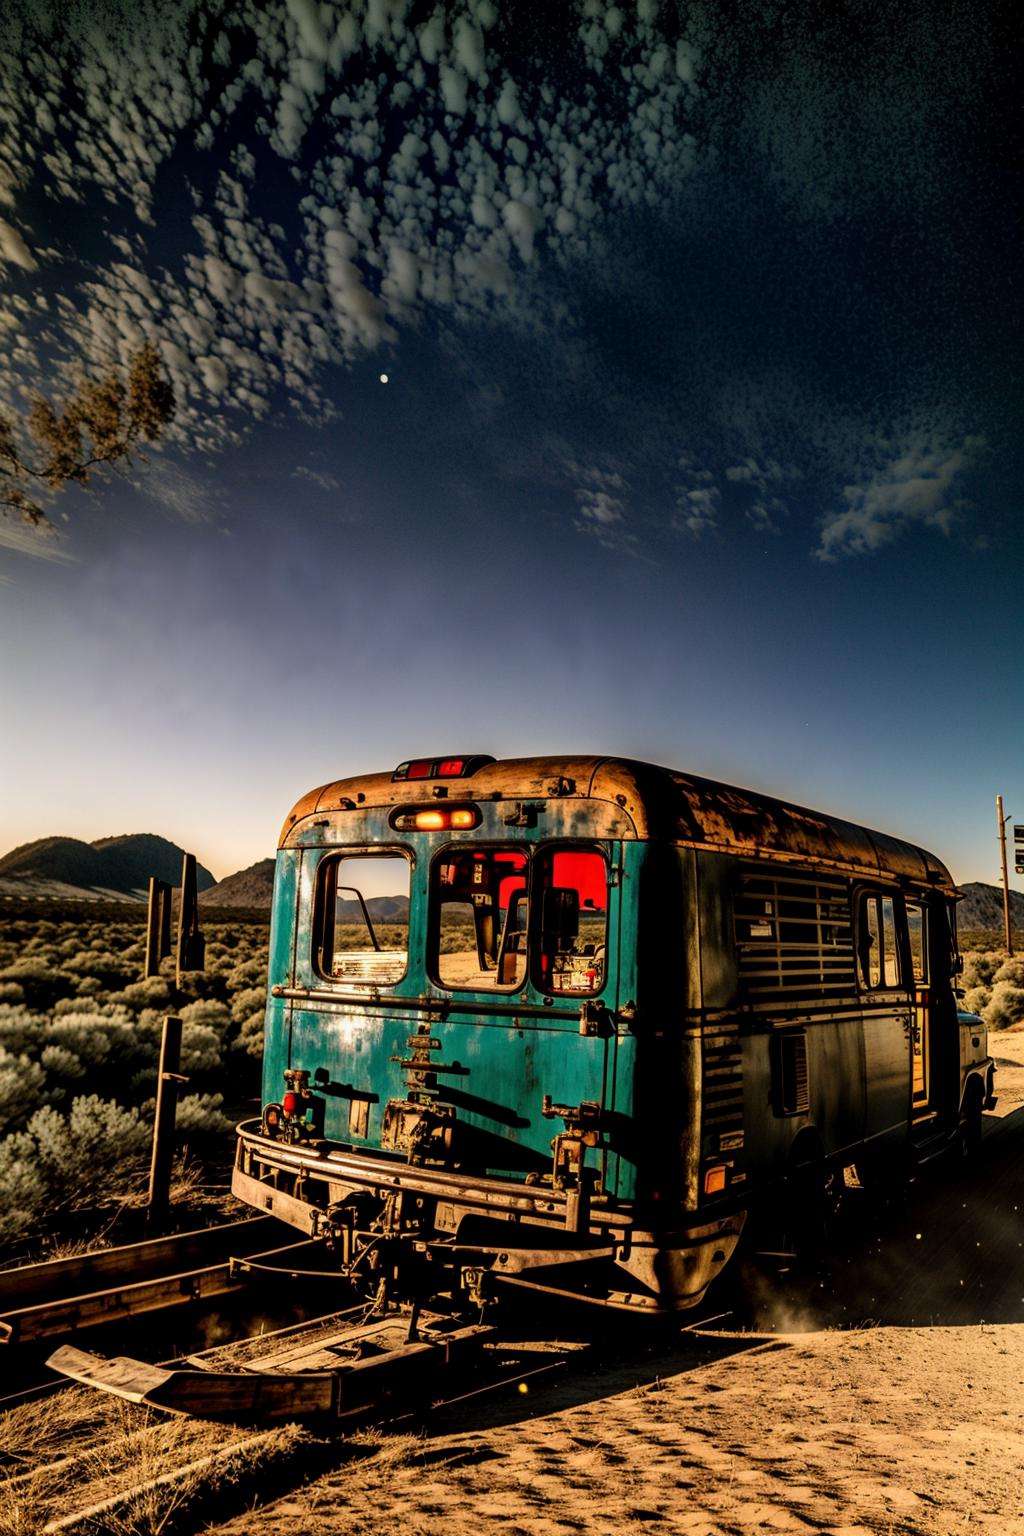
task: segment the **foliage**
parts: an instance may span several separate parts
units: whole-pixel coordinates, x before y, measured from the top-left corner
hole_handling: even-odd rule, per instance
[[[86,485],[95,468],[128,462],[139,442],[157,442],[175,415],[174,393],[162,370],[157,350],[147,342],[130,359],[126,380],[114,369],[96,379],[83,378],[66,402],[54,404],[38,394],[31,397],[27,414],[21,420],[0,414],[0,508],[19,513],[24,521],[34,525],[49,521],[40,501],[72,484]]]
[[[1008,1031],[1024,1028],[1024,958],[1006,956],[1005,951],[976,952],[965,953],[963,980],[965,988],[964,1006],[980,1015],[988,1029]]]
[[[70,1212],[138,1200],[144,1188],[163,1017],[173,1009],[183,1018],[182,1071],[188,1078],[178,1111],[178,1131],[202,1177],[223,1179],[232,1154],[231,1129],[258,1097],[267,957],[267,930],[252,924],[208,923],[207,972],[184,975],[181,994],[175,999],[172,965],[159,977],[141,980],[143,912],[106,911],[46,920],[7,914],[0,917],[0,1246],[18,1243],[67,1222]]]

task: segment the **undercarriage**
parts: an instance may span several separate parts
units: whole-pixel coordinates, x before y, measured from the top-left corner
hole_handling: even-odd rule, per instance
[[[633,1208],[588,1190],[583,1199],[574,1181],[522,1182],[412,1162],[400,1153],[367,1152],[325,1142],[291,1144],[265,1135],[261,1121],[239,1126],[233,1194],[259,1212],[272,1214],[329,1246],[342,1276],[380,1303],[425,1301],[443,1294],[458,1303],[486,1306],[503,1288],[520,1287],[581,1302],[646,1313],[675,1313],[697,1305],[736,1247],[745,1220],[741,1212],[691,1226],[681,1222],[670,1229],[639,1219]]]

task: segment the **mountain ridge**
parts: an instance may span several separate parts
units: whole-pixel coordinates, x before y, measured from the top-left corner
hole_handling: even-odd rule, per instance
[[[104,837],[91,842],[59,835],[41,838],[14,848],[0,858],[0,890],[9,895],[20,894],[73,898],[78,896],[136,900],[143,899],[151,875],[173,885],[180,884],[183,850],[170,840],[153,833],[133,833]],[[202,892],[215,883],[212,872],[197,863],[197,887]]]

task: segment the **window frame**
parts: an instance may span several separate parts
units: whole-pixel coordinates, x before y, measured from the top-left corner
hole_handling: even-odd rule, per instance
[[[311,970],[317,979],[342,990],[353,987],[374,991],[390,990],[404,982],[409,975],[411,956],[410,936],[412,931],[413,877],[416,861],[415,851],[405,844],[363,844],[325,850],[317,864],[314,876],[310,953]],[[337,899],[337,878],[333,875],[333,901],[328,900],[327,889],[332,869],[336,871],[343,859],[363,857],[389,858],[401,855],[407,864],[409,913],[404,956],[405,962],[401,976],[388,981],[364,980],[337,976],[322,966],[329,914]],[[332,922],[331,958],[334,955]]]
[[[596,841],[555,838],[537,842],[459,840],[445,843],[432,854],[427,878],[426,974],[431,984],[447,994],[483,995],[506,998],[518,996],[526,989],[556,1004],[563,1001],[590,1000],[601,996],[608,984],[609,972],[607,957],[611,920],[614,863],[610,851]],[[464,851],[468,848],[478,851],[515,851],[526,855],[527,933],[527,961],[521,981],[517,985],[482,989],[455,986],[440,980],[439,953],[441,904],[435,898],[436,868],[442,859],[454,851]],[[603,977],[599,986],[585,991],[562,992],[550,990],[541,983],[535,962],[540,914],[534,891],[534,869],[536,860],[547,853],[574,852],[591,852],[602,859],[605,870],[606,901],[604,935],[606,957]]]
[[[426,974],[431,984],[446,993],[486,994],[506,998],[520,994],[530,981],[529,955],[532,938],[532,845],[513,841],[479,841],[466,839],[446,843],[431,855],[427,878]],[[447,855],[468,850],[475,852],[514,852],[524,855],[526,863],[524,872],[527,898],[527,955],[521,979],[512,985],[486,987],[456,986],[440,978],[440,934],[442,903],[436,896],[438,867]]]
[[[610,929],[613,864],[609,852],[598,844],[585,840],[548,840],[536,846],[530,867],[530,922],[528,942],[528,968],[534,989],[542,996],[558,1001],[579,999],[584,1000],[597,998],[606,990],[609,975],[608,946]],[[604,974],[599,986],[587,990],[557,991],[544,987],[538,973],[539,949],[535,943],[541,904],[534,902],[533,883],[534,860],[547,854],[553,855],[560,852],[593,853],[602,859],[605,871],[606,904],[604,914],[604,939],[605,957]],[[534,905],[538,908],[534,916]]]
[[[910,985],[919,988],[928,988],[932,985],[931,974],[931,904],[923,897],[911,895],[904,897],[905,916],[910,968]],[[921,912],[921,954],[923,975],[919,978],[916,974],[914,964],[914,945],[910,925],[909,910],[912,906]]]
[[[896,888],[879,885],[863,885],[854,888],[854,949],[856,978],[859,993],[874,997],[880,994],[906,993],[915,984],[908,977],[912,977],[912,962],[909,951],[909,941],[903,893]],[[897,980],[889,983],[885,978],[885,952],[880,955],[879,982],[871,984],[864,969],[863,935],[867,918],[867,903],[875,901],[878,905],[877,917],[879,934],[884,943],[884,919],[882,904],[886,901],[891,901],[893,912],[893,928],[897,969]]]

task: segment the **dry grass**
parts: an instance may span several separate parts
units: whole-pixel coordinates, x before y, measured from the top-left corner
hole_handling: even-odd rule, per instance
[[[308,1444],[310,1438],[294,1424],[254,1435],[249,1430],[191,1419],[163,1416],[98,1393],[73,1389],[37,1403],[24,1405],[4,1415],[0,1436],[0,1449],[9,1459],[8,1475],[0,1480],[0,1536],[38,1536],[52,1520],[142,1490],[104,1513],[96,1528],[122,1536],[160,1536],[180,1523],[180,1516],[201,1497],[215,1498]]]

